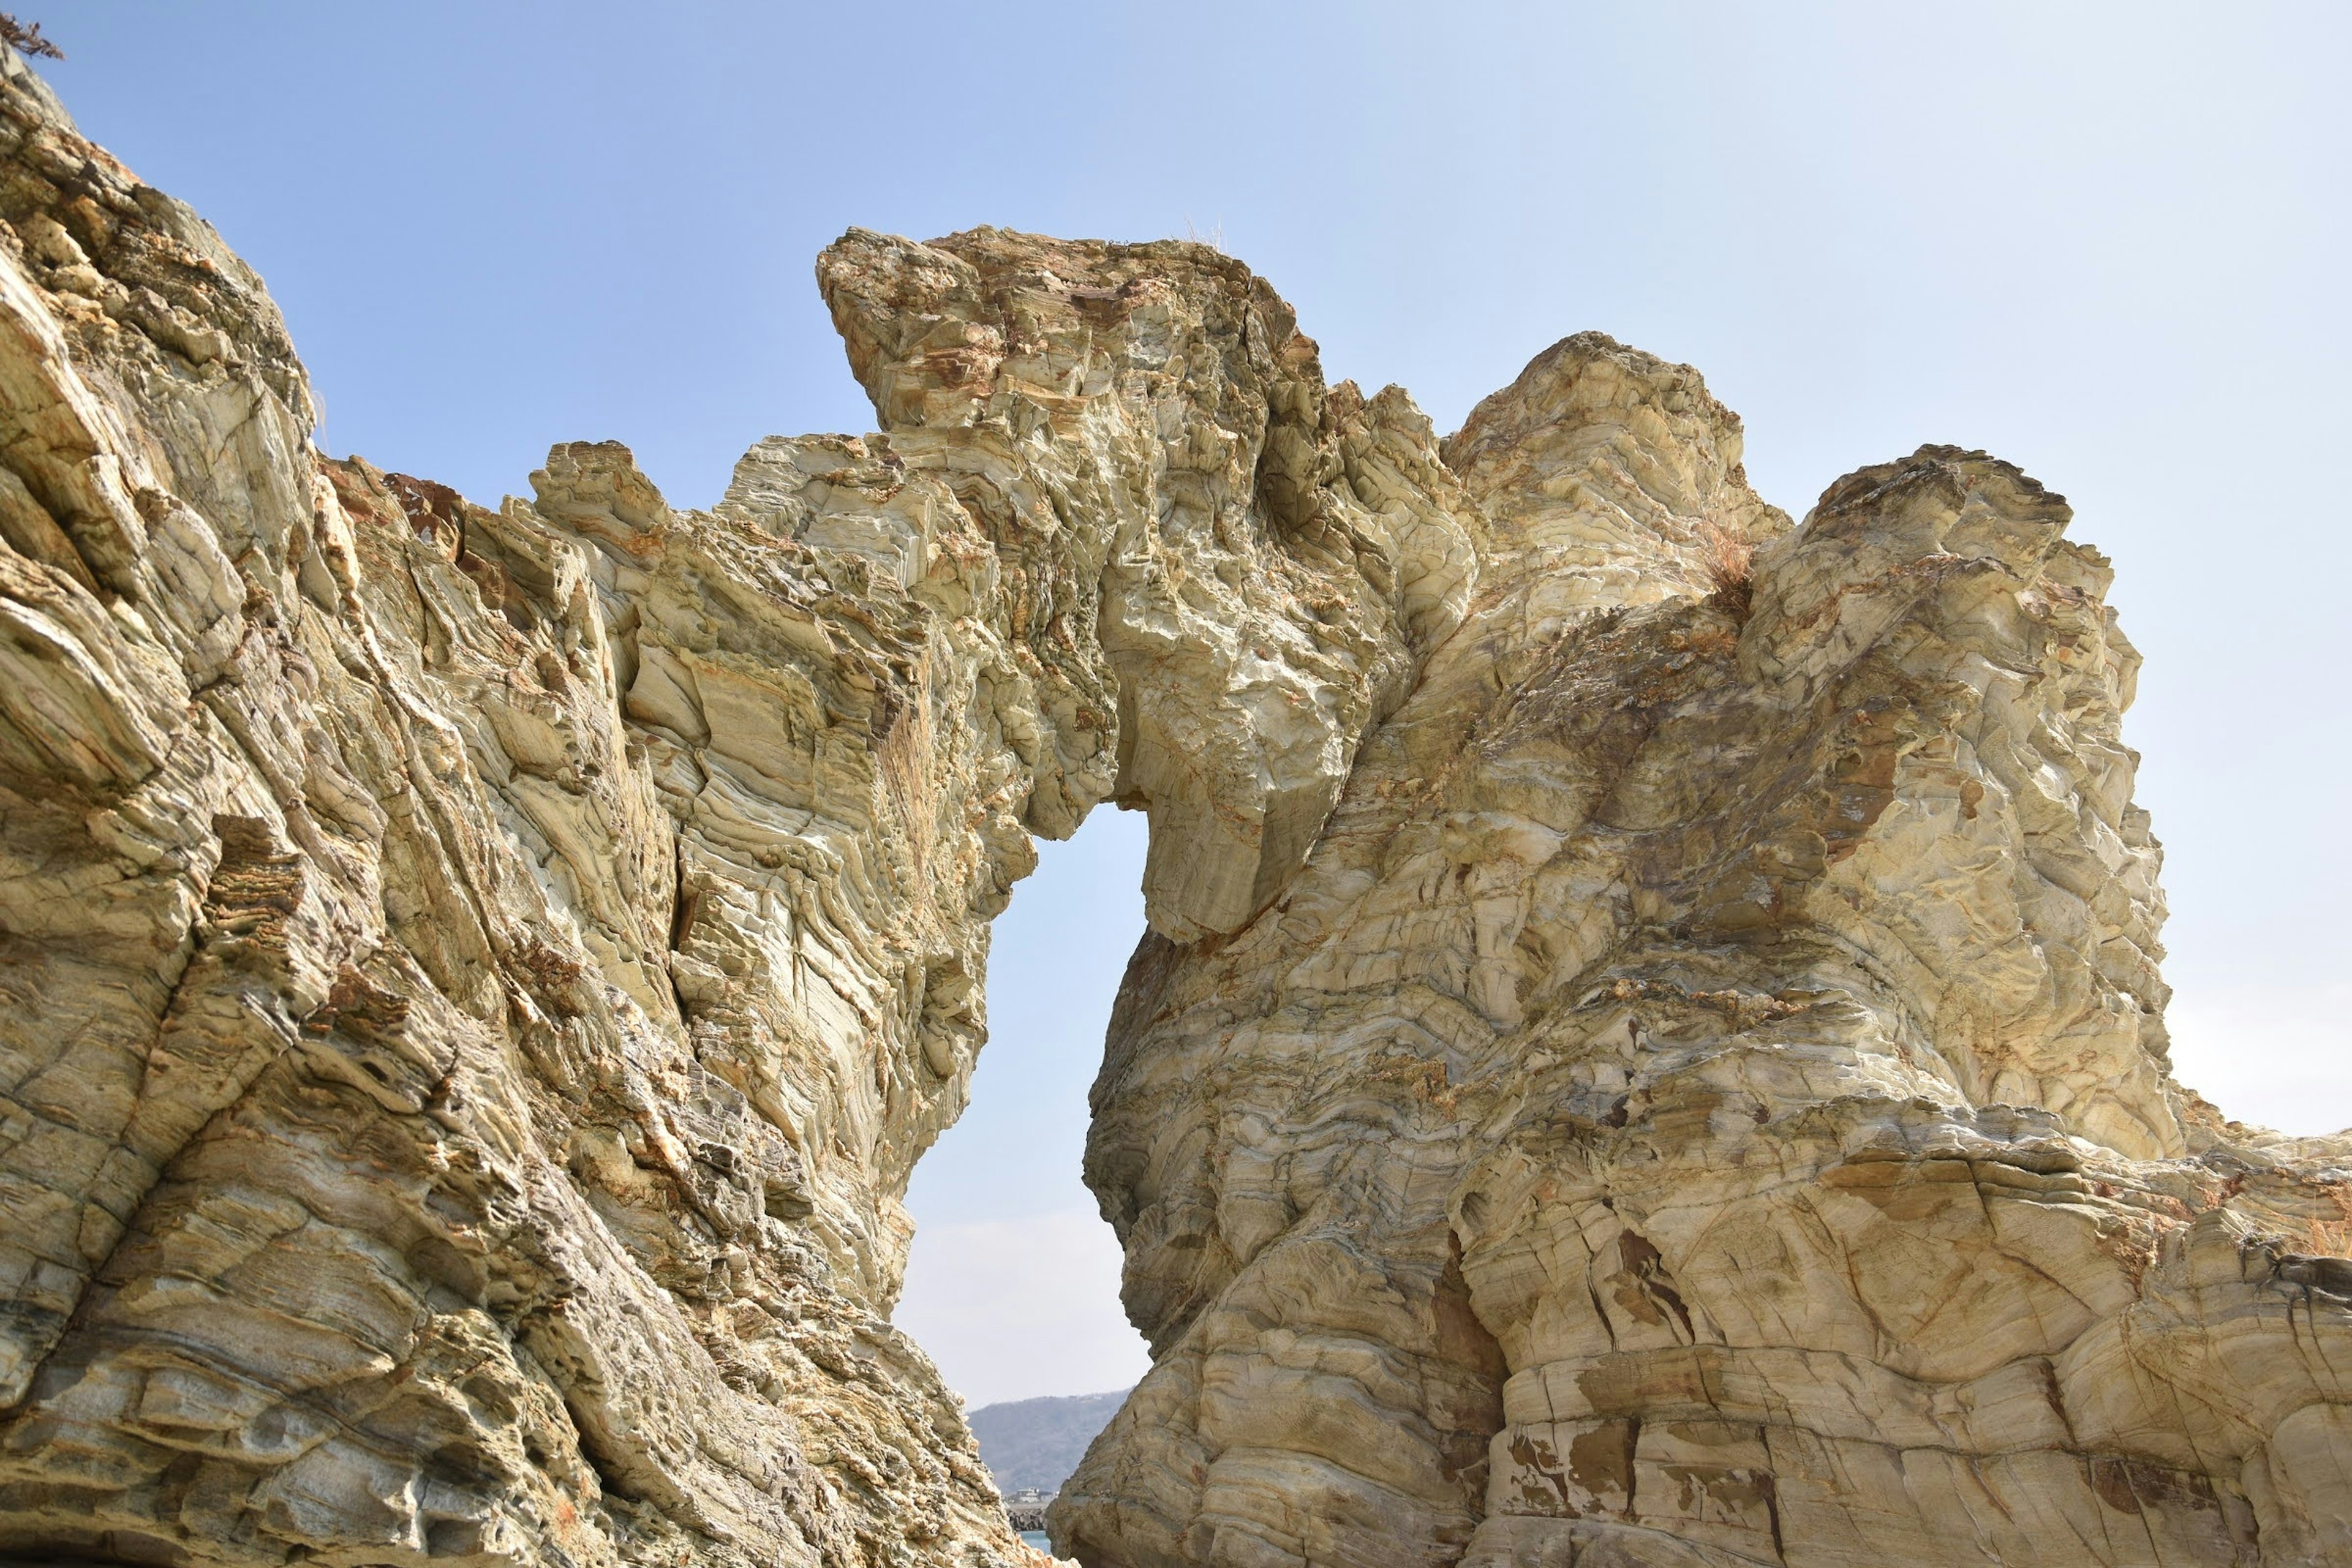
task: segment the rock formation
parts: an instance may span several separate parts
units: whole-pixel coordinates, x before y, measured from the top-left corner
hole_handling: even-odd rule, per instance
[[[1197,245],[1068,243],[982,230],[922,246],[854,230],[820,258],[818,279],[882,432],[761,442],[709,510],[673,508],[614,444],[563,446],[499,510],[316,447],[309,384],[259,280],[194,216],[89,144],[15,58],[0,61],[0,1553],[152,1563],[973,1564],[1020,1560],[954,1397],[887,1319],[905,1258],[907,1174],[969,1093],[990,921],[1048,837],[1106,800],[1150,814],[1148,915],[1098,1080],[1087,1173],[1128,1250],[1127,1300],[1157,1363],[1056,1504],[1056,1542],[1091,1564],[2300,1563],[2352,1551],[2352,1323],[2337,1268],[2352,1141],[2288,1141],[2226,1122],[2168,1076],[2154,847],[2116,730],[2136,667],[2057,497],[1984,455],[1935,447],[1841,480],[1799,529],[1747,488],[1737,423],[1688,372],[1588,334],[1552,348],[1442,446],[1403,393],[1328,386],[1286,306],[1243,265]]]
[[[2064,503],[2005,463],[1939,447],[1841,479],[1794,531],[1743,483],[1738,424],[1688,372],[1589,336],[1559,344],[1477,410],[1444,452],[1486,519],[1472,613],[1370,742],[1309,862],[1252,927],[1222,944],[1146,939],[1127,976],[1095,1102],[1087,1174],[1128,1247],[1127,1297],[1157,1364],[1061,1498],[1057,1537],[1088,1561],[1539,1565],[2303,1563],[2352,1559],[2352,1315],[2324,1293],[2294,1321],[2296,1270],[2248,1244],[2261,1231],[2344,1248],[2352,1140],[2284,1141],[2231,1125],[2167,1076],[2155,847],[2117,730],[2137,661],[2102,601],[2107,563],[2063,536]]]

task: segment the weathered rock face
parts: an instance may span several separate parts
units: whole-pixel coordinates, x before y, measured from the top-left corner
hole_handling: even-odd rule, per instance
[[[1543,354],[1444,447],[1489,529],[1472,613],[1364,752],[1309,862],[1258,921],[1218,945],[1147,937],[1129,970],[1098,1083],[1087,1174],[1128,1247],[1128,1305],[1153,1341],[1157,1365],[1059,1501],[1056,1538],[1091,1563],[1602,1564],[2140,1564],[2339,1562],[2352,1554],[2352,1321],[2341,1294],[2290,1322],[2297,1272],[2352,1289],[2352,1263],[2279,1263],[2253,1234],[2342,1251],[2350,1139],[2291,1142],[2229,1126],[2166,1076],[2156,850],[2116,731],[2137,661],[2102,601],[2107,563],[2063,537],[2064,503],[1985,455],[1934,447],[1840,480],[1795,531],[1744,485],[1737,426],[1690,374],[1588,335]]]
[[[37,82],[13,64],[0,102],[0,1029],[10,1099],[0,1240],[11,1293],[0,1357],[0,1550],[212,1561],[943,1562],[1018,1555],[951,1395],[888,1321],[910,1230],[898,1204],[913,1161],[962,1107],[979,1040],[987,924],[1048,835],[1115,794],[1158,824],[1150,906],[1162,929],[1194,939],[1240,927],[1302,861],[1369,731],[1466,605],[1474,559],[1464,500],[1402,395],[1329,392],[1282,303],[1240,265],[1194,247],[1056,246],[982,233],[929,248],[855,233],[824,258],[821,279],[890,433],[762,442],[710,512],[674,511],[615,446],[558,447],[524,502],[488,511],[436,485],[319,455],[304,377],[260,285],[196,219],[81,141]]]
[[[1058,1539],[1093,1563],[2299,1563],[2352,1550],[2351,1279],[2251,1237],[2325,1251],[2352,1143],[2275,1140],[2225,1123],[2166,1075],[2154,850],[2116,731],[2134,665],[2057,498],[1983,456],[1936,448],[1840,482],[1800,531],[1746,488],[1735,421],[1689,373],[1588,336],[1549,350],[1443,448],[1403,394],[1329,387],[1286,306],[1242,265],[1197,246],[1072,244],[983,230],[924,246],[853,231],[818,274],[883,432],[761,442],[709,511],[672,508],[615,445],[563,447],[499,510],[315,448],[308,383],[261,285],[195,217],[90,146],[13,57],[0,72],[0,1552],[156,1563],[971,1563],[1018,1557],[953,1397],[887,1319],[907,1251],[906,1177],[969,1093],[990,921],[1049,837],[1107,800],[1151,814],[1149,917],[1099,1081],[1088,1173],[1129,1249],[1128,1301],[1158,1361],[1057,1508]]]

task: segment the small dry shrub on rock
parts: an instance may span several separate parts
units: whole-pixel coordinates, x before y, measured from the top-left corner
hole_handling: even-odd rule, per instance
[[[1736,619],[1745,620],[1752,604],[1753,545],[1745,533],[1709,520],[1699,522],[1697,532],[1702,550],[1702,569],[1712,592]]]
[[[39,23],[23,24],[11,14],[0,12],[0,39],[26,56],[60,59],[66,58],[62,49],[42,35]]]

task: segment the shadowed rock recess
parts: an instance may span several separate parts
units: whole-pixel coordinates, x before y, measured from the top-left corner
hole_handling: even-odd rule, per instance
[[[614,444],[563,446],[499,509],[317,449],[311,391],[261,284],[201,221],[90,145],[13,58],[0,83],[0,1554],[168,1564],[971,1564],[1022,1562],[954,1397],[889,1320],[911,1229],[900,1205],[911,1164],[967,1100],[989,929],[1034,852],[1104,801],[1150,812],[1149,921],[1111,1026],[1086,1171],[1126,1249],[1125,1300],[1156,1362],[1055,1506],[1059,1548],[1102,1567],[2303,1564],[2352,1554],[2352,1265],[2343,1265],[2352,1140],[2290,1140],[2229,1122],[2168,1076],[2155,844],[2117,730],[2137,668],[2061,499],[1986,455],[1935,447],[1841,479],[1798,528],[1746,485],[1738,422],[1690,372],[1588,333],[1553,346],[1442,445],[1403,393],[1335,386],[1267,284],[1204,247],[1065,242],[982,229],[926,245],[852,230],[817,275],[883,432],[761,441],[709,510],[674,509]]]

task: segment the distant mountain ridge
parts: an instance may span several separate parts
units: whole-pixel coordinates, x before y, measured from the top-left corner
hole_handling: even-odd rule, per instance
[[[971,1412],[968,1418],[984,1460],[1001,1491],[1008,1495],[1026,1489],[1056,1491],[1075,1470],[1087,1446],[1117,1412],[1129,1391],[1123,1390],[1075,1396],[1052,1396],[996,1404]]]

